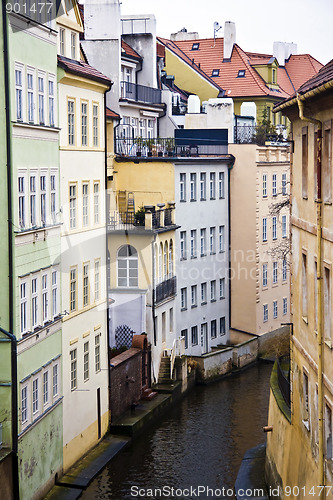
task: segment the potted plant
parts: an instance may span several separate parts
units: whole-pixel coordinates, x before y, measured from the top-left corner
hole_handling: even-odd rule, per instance
[[[168,156],[173,156],[174,154],[174,138],[172,137],[168,137],[165,142],[165,146],[167,153]]]
[[[153,148],[155,144],[155,143],[154,139],[150,138],[148,138],[145,142],[145,146],[146,146],[148,151],[147,152],[147,156],[151,157],[152,155]]]
[[[142,206],[135,212],[134,217],[134,225],[143,226],[145,225],[145,210],[143,206]]]
[[[134,143],[136,144],[136,155],[138,156],[142,156],[142,148],[143,148],[145,144],[142,137],[140,136],[139,136],[134,139]]]

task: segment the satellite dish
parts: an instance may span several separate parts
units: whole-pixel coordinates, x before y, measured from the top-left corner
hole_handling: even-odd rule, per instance
[[[219,23],[218,22],[214,22],[214,26],[213,24],[214,28],[214,31],[218,31],[221,27]]]

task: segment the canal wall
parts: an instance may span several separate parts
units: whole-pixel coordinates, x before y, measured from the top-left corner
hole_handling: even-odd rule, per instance
[[[13,500],[13,470],[12,472],[13,458],[12,453],[7,450],[0,450],[0,476],[1,494],[1,498],[8,500]]]

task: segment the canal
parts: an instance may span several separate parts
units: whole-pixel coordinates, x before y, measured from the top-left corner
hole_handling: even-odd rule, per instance
[[[269,379],[273,364],[260,363],[244,371],[207,386],[197,386],[175,407],[130,446],[118,455],[91,484],[82,496],[82,500],[123,500],[137,498],[149,499],[154,498],[200,498],[201,500],[215,497],[205,495],[175,496],[177,495],[152,496],[149,489],[167,487],[165,493],[171,492],[171,488],[182,490],[186,488],[202,486],[213,489],[232,488],[243,456],[246,450],[264,442],[265,436],[262,429],[267,423],[269,396]]]

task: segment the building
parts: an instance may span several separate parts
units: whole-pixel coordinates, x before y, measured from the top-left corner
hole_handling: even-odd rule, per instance
[[[109,424],[108,397],[108,362],[106,269],[105,154],[105,95],[111,88],[111,80],[90,66],[81,58],[79,36],[84,31],[78,7],[75,1],[71,10],[65,10],[57,19],[58,41],[58,83],[60,143],[61,209],[62,214],[61,239],[62,307],[64,312],[62,318],[63,388],[63,467],[65,471],[99,441],[106,432]]]
[[[332,236],[332,165],[331,161],[333,109],[332,105],[333,65],[332,61],[298,89],[297,94],[277,106],[275,111],[284,113],[291,121],[294,152],[292,156],[291,197],[292,265],[291,269],[292,313],[293,330],[291,339],[290,366],[285,361],[276,366],[272,378],[268,424],[274,428],[268,436],[266,465],[268,480],[274,485],[298,485],[299,490],[291,490],[291,498],[309,498],[313,490],[313,485],[323,485],[330,489],[333,483],[332,456],[332,410],[333,394],[332,349],[332,261],[333,257]],[[320,498],[325,498],[327,494],[321,493],[317,488],[316,493]],[[280,385],[276,382],[279,377]]]

